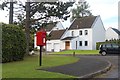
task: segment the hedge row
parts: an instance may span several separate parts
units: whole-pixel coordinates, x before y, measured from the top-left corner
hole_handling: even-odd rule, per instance
[[[15,25],[5,24],[2,23],[2,61],[3,63],[8,62],[14,61],[23,60],[25,52],[26,48],[25,50],[26,46],[25,35],[21,28],[20,27]]]
[[[96,49],[98,50],[100,45],[102,44],[111,43],[115,43],[120,44],[120,40],[109,40],[111,41],[101,42],[96,43]]]

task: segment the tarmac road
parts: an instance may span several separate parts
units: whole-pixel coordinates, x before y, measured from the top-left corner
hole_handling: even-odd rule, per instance
[[[118,55],[107,55],[107,56],[95,56],[101,59],[104,59],[110,61],[112,65],[112,68],[107,73],[97,76],[95,78],[118,78],[119,77],[120,78],[120,71],[117,70],[120,69],[120,68],[118,68],[118,59],[120,59]],[[120,66],[119,67],[120,67]],[[119,74],[118,73],[119,73]]]
[[[105,57],[101,56],[82,56],[79,55],[75,56],[80,58],[80,60],[78,62],[74,63],[61,66],[54,67],[48,68],[44,68],[39,70],[43,70],[47,71],[60,73],[68,75],[70,75],[78,77],[84,76],[92,73],[103,69],[107,67],[109,64]]]

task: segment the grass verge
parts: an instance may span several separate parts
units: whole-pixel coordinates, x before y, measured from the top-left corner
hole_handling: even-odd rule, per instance
[[[75,53],[76,54],[87,54],[85,55],[90,54],[99,54],[99,50],[65,50],[67,51],[55,52],[51,54],[73,54],[74,51]]]
[[[38,60],[39,62],[38,57],[39,56],[34,56],[24,57],[26,58],[22,61],[19,61],[7,63],[4,63],[2,66],[3,69],[1,70],[3,70],[2,75],[3,78],[70,78],[74,76],[71,76],[58,73],[44,71],[40,70],[35,70],[39,68],[39,69],[41,68],[50,67],[62,65],[68,64],[76,62],[79,58],[77,58],[69,56],[64,56],[48,55],[44,55],[43,58],[43,62],[41,67],[40,68],[39,64]]]

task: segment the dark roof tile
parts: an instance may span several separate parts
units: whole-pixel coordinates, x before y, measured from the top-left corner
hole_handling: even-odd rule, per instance
[[[118,29],[112,28],[118,35],[120,35],[120,31]]]
[[[46,27],[45,26],[46,31],[50,31],[56,26],[57,22],[53,22],[55,23],[48,23]]]
[[[69,30],[76,29],[90,28],[92,27],[92,25],[94,22],[97,16],[90,16],[88,17],[78,18],[74,20],[74,21],[71,25],[69,29]]]
[[[51,31],[51,33],[49,35],[48,39],[53,40],[55,40],[60,39],[66,30],[65,29],[63,30],[57,30]]]

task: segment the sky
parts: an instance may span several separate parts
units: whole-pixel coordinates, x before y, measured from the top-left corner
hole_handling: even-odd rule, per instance
[[[90,7],[91,12],[92,10],[93,15],[100,15],[104,25],[105,29],[110,28],[108,27],[118,28],[118,4],[119,0],[85,0],[89,3]]]
[[[86,0],[87,2],[88,4],[89,2],[90,8],[90,9],[93,15],[98,16],[96,15],[100,15],[101,18],[103,22],[105,29],[108,29],[109,27],[118,28],[118,4],[119,0]],[[5,16],[8,16],[8,12],[6,11],[1,11],[0,9],[0,22],[8,23],[9,20],[8,17]],[[68,21],[66,21],[62,22],[64,27],[68,27],[70,25],[69,18]],[[1,0],[0,0],[0,2],[1,4]]]

